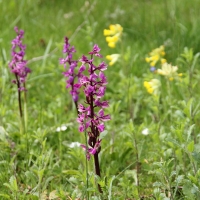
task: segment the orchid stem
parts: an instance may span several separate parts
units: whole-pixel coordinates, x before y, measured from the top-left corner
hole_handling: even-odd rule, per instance
[[[22,104],[21,97],[20,84],[17,74],[15,74],[17,84],[18,92],[18,103],[19,107],[20,121],[20,133],[23,134],[24,134],[24,121],[23,117]]]
[[[95,170],[97,176],[98,175],[100,178],[100,169],[98,155],[100,153],[97,153],[95,154],[94,155]],[[98,185],[98,189],[100,193],[104,193],[103,192],[99,184]]]
[[[87,137],[87,133],[85,129],[85,139],[86,149],[85,153],[86,153],[85,159],[86,163],[86,200],[89,200],[89,195],[88,190],[89,186],[88,179],[88,162],[87,158],[88,146]],[[78,112],[78,109],[77,110]]]

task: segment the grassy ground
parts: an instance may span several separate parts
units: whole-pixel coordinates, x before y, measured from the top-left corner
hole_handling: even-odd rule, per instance
[[[86,199],[89,192],[90,199],[189,199],[200,199],[199,170],[200,159],[199,122],[199,77],[200,65],[198,57],[200,43],[199,12],[200,6],[198,0],[166,0],[162,1],[154,0],[115,0],[90,1],[76,0],[72,1],[56,0],[20,0],[0,0],[0,66],[1,70],[0,79],[0,199]],[[98,44],[105,62],[110,62],[105,59],[107,54],[120,53],[122,58],[105,72],[108,82],[105,98],[109,100],[111,106],[105,111],[111,115],[111,120],[105,124],[108,133],[103,140],[100,155],[101,178],[95,179],[93,161],[89,160],[89,185],[86,189],[86,168],[84,151],[79,147],[71,147],[72,142],[85,143],[84,134],[78,132],[77,116],[75,107],[68,92],[65,87],[65,79],[62,74],[64,70],[63,66],[59,65],[59,58],[63,57],[62,50],[65,35],[70,38],[70,43],[75,46],[77,51],[75,55],[77,59],[91,51],[94,44]],[[20,134],[17,94],[16,86],[10,82],[15,77],[10,72],[8,65],[10,59],[11,41],[15,36],[14,27],[16,26],[25,31],[24,42],[27,46],[26,55],[29,67],[32,71],[27,80],[28,118],[28,127],[26,135]],[[183,74],[178,80],[170,81],[163,76],[150,72],[149,65],[145,60],[149,52],[164,44],[167,62],[178,66],[178,72]],[[123,34],[120,42],[115,49],[109,48],[102,31],[111,24],[120,24],[123,28]],[[148,94],[142,82],[157,78],[161,83],[159,96]],[[96,182],[100,184],[103,190],[103,195],[97,191]],[[68,128],[63,131],[56,131],[62,124]],[[141,134],[146,128],[148,135]],[[187,52],[186,47],[194,50]],[[161,64],[156,66],[161,69]],[[83,94],[80,101],[83,102]]]

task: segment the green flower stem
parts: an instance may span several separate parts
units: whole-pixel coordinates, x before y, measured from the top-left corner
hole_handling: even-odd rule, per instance
[[[167,79],[167,84],[168,98],[169,98],[168,101],[168,105],[171,106],[172,104],[172,97],[171,90],[170,81],[171,80]],[[171,113],[173,112],[170,112],[169,118],[170,116],[170,122],[172,118]],[[169,110],[169,109],[168,108],[168,110]]]
[[[136,168],[137,182],[137,188],[139,198],[140,196],[140,181],[139,174],[141,166],[140,167],[141,163],[140,164],[139,160],[138,145],[136,137],[136,134],[133,130],[133,137],[134,143],[136,154]]]
[[[23,134],[24,134],[25,131],[24,122],[23,114],[22,107],[21,95],[21,91],[19,90],[20,86],[20,83],[17,75],[15,74],[17,84],[18,92],[18,103],[19,107],[20,121],[20,133]]]
[[[26,90],[24,92],[24,124],[25,132],[27,132],[28,120],[27,105],[27,99]],[[26,89],[26,85],[24,82],[24,88]]]
[[[89,200],[89,195],[88,191],[89,185],[88,178],[89,180],[88,175],[88,162],[87,158],[88,146],[87,138],[87,134],[86,129],[84,133],[85,133],[85,139],[86,149],[85,154],[86,154],[85,158],[86,164],[86,200]]]
[[[24,89],[25,87],[24,94],[24,119],[23,117],[24,121],[24,131],[26,135],[26,139],[27,153],[28,155],[29,149],[28,134],[27,130],[28,124],[28,119],[27,104],[27,100],[26,89],[26,85],[24,82]]]
[[[95,154],[94,155],[95,170],[97,176],[98,175],[100,178],[100,168],[99,164],[98,153],[97,153]],[[103,192],[99,184],[98,185],[98,189],[100,193],[104,193]]]

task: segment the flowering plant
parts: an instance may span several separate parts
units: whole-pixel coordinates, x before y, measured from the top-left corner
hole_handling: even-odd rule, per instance
[[[89,76],[84,75],[80,78],[80,82],[83,88],[84,88],[84,92],[86,97],[86,101],[85,102],[86,106],[79,104],[78,108],[79,114],[77,120],[79,124],[79,131],[82,132],[89,128],[88,134],[89,140],[88,138],[88,143],[90,147],[87,149],[85,145],[81,145],[87,152],[87,158],[89,159],[91,154],[98,155],[100,149],[101,139],[99,138],[100,134],[105,129],[104,124],[105,121],[110,120],[110,116],[104,114],[104,108],[108,107],[108,101],[101,100],[105,93],[106,88],[107,80],[103,72],[103,71],[107,69],[107,65],[102,61],[98,66],[93,65],[94,56],[101,57],[103,56],[99,53],[100,49],[98,45],[94,45],[93,50],[88,54],[91,54],[91,59],[88,59],[84,54],[80,60],[82,64],[80,67],[86,69],[86,65],[88,65]],[[98,109],[98,112],[95,110]]]
[[[24,36],[24,32],[23,30],[19,30],[18,27],[15,27],[14,29],[17,34],[16,39],[15,37],[12,41],[12,46],[11,53],[12,59],[9,63],[8,66],[10,67],[11,71],[15,76],[15,78],[12,82],[17,85],[18,91],[18,100],[20,119],[20,130],[23,134],[26,129],[27,125],[27,119],[26,92],[27,91],[26,88],[25,84],[27,75],[30,73],[31,73],[31,71],[27,66],[27,60],[24,59],[26,46],[22,43],[22,40]],[[22,91],[25,91],[24,96],[24,119],[23,116],[22,103],[21,94]]]
[[[108,46],[112,48],[115,48],[116,47],[116,43],[120,40],[122,34],[123,28],[120,24],[118,24],[112,25],[112,23],[109,27],[109,29],[104,29],[104,36],[106,36],[106,41],[108,42]]]
[[[12,72],[15,76],[15,80],[11,81],[15,84],[17,84],[19,92],[25,90],[26,91],[24,83],[25,83],[27,75],[32,71],[27,67],[27,62],[28,61],[24,60],[26,46],[22,44],[22,40],[24,35],[24,31],[22,30],[19,31],[17,26],[14,29],[17,34],[16,38],[12,40],[12,50],[11,54],[12,58],[11,62],[9,64],[10,70],[11,68],[11,74]]]
[[[144,87],[146,88],[147,92],[151,94],[158,95],[160,91],[159,91],[161,84],[160,80],[156,79],[152,79],[151,81],[144,81]]]
[[[63,74],[66,78],[67,76],[66,84],[67,82],[66,88],[71,88],[70,93],[72,96],[72,98],[76,106],[77,111],[78,113],[78,106],[77,101],[78,103],[78,98],[79,90],[81,86],[81,84],[77,83],[75,83],[75,78],[78,77],[78,79],[81,75],[83,69],[81,68],[80,68],[78,73],[75,73],[75,69],[77,66],[78,61],[77,60],[73,60],[73,55],[76,51],[74,47],[75,46],[70,47],[69,40],[66,36],[65,39],[65,41],[63,49],[63,53],[66,53],[66,57],[64,58],[60,58],[60,64],[64,65],[64,67],[66,70]]]
[[[110,54],[112,55],[108,55],[107,54],[106,59],[110,61],[109,64],[111,66],[115,64],[118,60],[120,56],[120,54]]]
[[[172,66],[171,64],[165,63],[162,65],[162,68],[157,70],[157,73],[166,77],[170,80],[171,80],[171,81],[175,79],[173,78],[178,78],[182,76],[182,73],[177,74],[179,73],[177,73],[178,67],[176,66]]]
[[[162,64],[166,63],[166,59],[163,57],[165,56],[164,45],[161,45],[160,47],[153,50],[149,53],[149,57],[146,57],[145,59],[147,63],[150,63],[150,71],[154,72],[155,70],[156,72],[156,65],[158,62],[159,60],[161,63]]]
[[[103,56],[99,53],[101,49],[95,44],[91,52],[88,53],[92,56],[89,58],[84,55],[77,61],[72,60],[72,55],[75,51],[74,47],[70,47],[70,45],[67,38],[65,38],[65,42],[63,52],[67,54],[66,58],[60,59],[60,63],[64,65],[65,68],[67,68],[67,63],[69,67],[66,72],[62,73],[67,77],[67,88],[71,88],[70,92],[77,106],[78,116],[77,121],[79,124],[79,132],[85,132],[88,136],[88,141],[86,138],[86,144],[79,145],[86,151],[86,157],[88,161],[91,155],[95,156],[94,157],[95,169],[97,175],[100,176],[100,169],[98,157],[101,147],[101,141],[100,134],[105,130],[104,122],[110,120],[110,115],[104,115],[104,108],[108,107],[108,101],[102,100],[104,96],[106,88],[107,81],[106,77],[103,72],[107,69],[107,65],[102,61],[98,66],[94,65],[94,60],[96,56],[100,58]],[[85,104],[78,104],[78,96],[80,87],[82,88],[85,95]],[[81,62],[81,66],[79,68],[78,73],[75,73],[74,70],[78,62]],[[99,185],[99,190],[101,193],[101,189]],[[77,77],[76,82],[75,81],[76,76]],[[86,73],[87,67],[88,69]]]

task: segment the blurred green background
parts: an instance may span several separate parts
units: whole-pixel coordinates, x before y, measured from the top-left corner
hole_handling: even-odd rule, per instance
[[[161,1],[157,0],[129,0],[125,1],[119,0],[86,1],[82,0],[75,0],[71,1],[65,0],[1,0],[0,3],[0,39],[1,61],[3,65],[2,71],[7,70],[7,66],[10,56],[11,40],[15,37],[14,26],[17,26],[25,31],[24,43],[27,45],[26,55],[26,59],[31,61],[29,66],[32,70],[29,80],[28,88],[31,88],[28,93],[31,103],[36,103],[36,107],[32,108],[33,114],[36,108],[47,110],[51,105],[52,98],[57,101],[60,95],[66,94],[65,102],[60,102],[60,110],[54,110],[51,114],[52,117],[62,118],[63,112],[61,108],[70,103],[64,87],[64,79],[62,75],[63,68],[59,64],[58,60],[62,55],[62,47],[65,36],[71,38],[71,42],[81,54],[85,54],[89,52],[93,44],[96,43],[101,47],[104,58],[107,54],[116,53],[113,49],[108,49],[103,33],[103,29],[107,28],[111,24],[121,24],[124,29],[123,44],[124,47],[131,47],[131,58],[137,55],[137,59],[129,66],[134,76],[141,77],[143,73],[148,72],[144,58],[150,50],[159,46],[165,43],[168,61],[175,62],[185,46],[193,48],[194,52],[198,51],[200,40],[199,30],[200,12],[200,6],[198,0],[186,1],[188,0],[165,0]],[[10,85],[10,75],[6,81],[6,87],[14,87]],[[33,61],[33,58],[43,56],[43,58],[37,61]],[[0,100],[8,103],[8,95],[4,95],[7,97]],[[112,70],[118,72],[118,68],[113,67]],[[51,56],[44,56],[52,52]],[[80,53],[75,56],[80,58]]]
[[[106,111],[111,114],[112,120],[105,125],[109,133],[102,142],[101,162],[102,174],[109,176],[119,174],[125,171],[126,167],[130,165],[132,170],[128,175],[120,177],[114,188],[116,193],[121,195],[121,200],[125,194],[131,198],[135,188],[133,184],[135,175],[136,163],[137,150],[132,132],[136,131],[143,172],[147,176],[141,176],[141,184],[145,192],[152,194],[154,175],[149,176],[152,161],[158,161],[162,156],[168,161],[174,153],[180,154],[176,161],[182,163],[181,158],[185,156],[182,151],[163,139],[169,135],[174,136],[176,131],[171,131],[170,126],[174,119],[175,127],[180,125],[178,115],[188,106],[189,96],[186,86],[175,85],[172,101],[169,101],[166,85],[162,86],[166,92],[159,105],[167,107],[159,110],[155,102],[143,86],[143,80],[153,78],[145,58],[152,49],[165,44],[166,58],[172,65],[177,65],[177,59],[183,51],[184,47],[193,48],[194,54],[199,52],[200,40],[200,5],[199,0],[93,0],[86,1],[82,0],[0,0],[0,126],[5,128],[8,134],[8,140],[1,142],[0,147],[2,161],[8,162],[3,168],[0,164],[0,171],[6,172],[0,177],[0,191],[7,191],[3,185],[13,173],[13,166],[19,165],[17,169],[22,183],[22,188],[29,184],[29,180],[24,174],[26,162],[29,162],[30,170],[33,174],[37,171],[34,167],[38,165],[38,172],[43,162],[39,159],[42,154],[45,158],[49,156],[49,160],[45,166],[45,182],[50,175],[55,178],[53,183],[45,187],[40,191],[42,192],[47,188],[51,191],[58,188],[71,193],[75,193],[76,183],[83,190],[84,186],[83,182],[84,177],[76,182],[70,181],[65,177],[72,175],[74,171],[67,174],[66,170],[76,170],[77,174],[84,170],[84,154],[82,149],[70,149],[67,145],[75,141],[84,142],[84,135],[79,133],[76,121],[76,111],[68,91],[65,87],[65,79],[62,74],[64,70],[58,59],[63,57],[62,50],[65,36],[69,37],[71,45],[75,46],[77,51],[75,58],[79,58],[90,51],[94,44],[98,44],[104,57],[103,60],[108,63],[105,58],[106,54],[121,53],[125,56],[122,62],[108,68],[106,73],[109,82],[106,93],[105,99],[110,101],[110,108]],[[18,107],[16,86],[11,83],[13,76],[10,72],[8,65],[11,55],[11,42],[16,36],[14,29],[15,25],[25,31],[23,42],[27,47],[25,57],[32,72],[27,78],[29,123],[28,130],[31,154],[26,155],[26,137],[20,137],[18,125]],[[103,32],[111,24],[120,24],[123,28],[123,35],[121,44],[115,49],[108,48]],[[148,126],[153,136],[144,138],[140,131]],[[197,65],[195,73],[195,85],[199,84],[199,65]],[[130,117],[134,122],[134,131],[127,131]],[[187,75],[187,70],[184,65],[179,65],[179,71],[184,73],[183,80]],[[63,132],[56,132],[56,128],[64,124],[69,128]],[[191,166],[190,160],[185,159],[185,170]],[[183,122],[189,127],[196,119],[189,120]],[[35,177],[35,182],[30,179],[32,189],[39,181]],[[12,141],[17,147],[11,147]],[[193,96],[197,97],[198,93],[194,92]],[[90,162],[90,169],[92,172],[92,166]],[[165,114],[166,109],[169,113]],[[54,150],[49,153],[50,149]],[[192,167],[188,170],[192,171]]]

